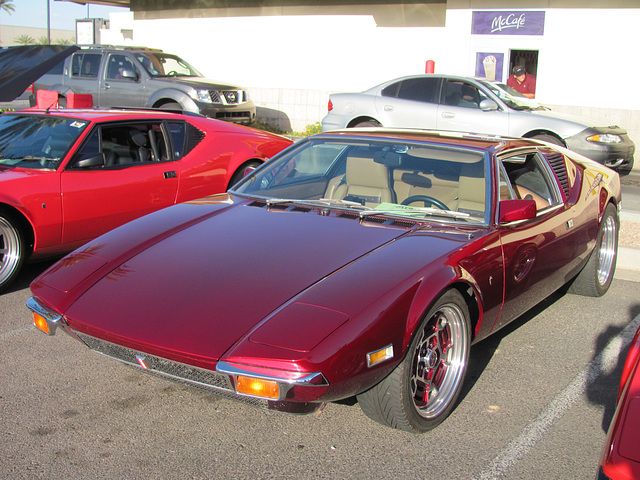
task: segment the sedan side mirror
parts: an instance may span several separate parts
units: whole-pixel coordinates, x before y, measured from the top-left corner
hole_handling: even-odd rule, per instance
[[[498,104],[493,100],[489,99],[485,99],[480,102],[479,106],[481,110],[486,111],[493,111],[498,110]]]
[[[525,199],[510,199],[508,200],[503,200],[499,202],[499,223],[505,223],[526,220],[532,219],[536,217],[537,211],[535,200]]]

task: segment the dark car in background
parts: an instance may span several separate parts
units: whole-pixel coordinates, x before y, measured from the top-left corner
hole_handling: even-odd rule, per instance
[[[0,114],[0,290],[6,288],[16,276],[25,260],[56,256],[66,253],[113,228],[140,216],[180,202],[224,191],[248,172],[292,143],[289,139],[264,132],[199,116],[156,111],[92,110],[69,110],[27,111]]]
[[[346,128],[375,126],[417,128],[533,138],[563,146],[620,172],[628,172],[633,168],[635,147],[626,130],[618,126],[602,124],[592,120],[553,111],[531,99],[525,97],[505,85],[483,79],[448,75],[426,74],[405,77],[391,80],[360,93],[343,93],[330,95],[329,112],[322,122],[322,131]]]
[[[178,56],[161,50],[142,47],[121,47],[95,45],[88,47],[83,47],[37,80],[34,86],[35,91],[42,89],[58,92],[62,107],[69,92],[92,95],[94,106],[147,107],[181,110],[198,113],[216,119],[246,124],[255,120],[256,108],[247,91],[239,87],[204,78],[194,67]]]

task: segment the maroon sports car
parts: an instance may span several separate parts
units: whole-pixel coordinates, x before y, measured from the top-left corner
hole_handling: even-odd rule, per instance
[[[140,216],[177,203],[224,191],[243,176],[245,170],[254,168],[292,143],[287,138],[194,115],[189,116],[155,110],[150,111],[94,110],[37,110],[9,113],[0,116],[0,291],[7,287],[18,273],[25,259],[36,259],[64,254],[111,229]]]
[[[188,202],[151,214],[102,236],[59,262],[34,281],[29,305],[37,327],[52,335],[58,326],[94,350],[132,365],[266,408],[297,413],[311,412],[326,403],[356,396],[365,414],[384,425],[421,433],[441,423],[453,409],[465,378],[471,345],[492,334],[568,282],[574,292],[597,296],[606,293],[614,275],[619,224],[620,182],[616,172],[570,152],[538,141],[409,131],[355,129],[312,136],[292,146],[239,182],[229,193]]]

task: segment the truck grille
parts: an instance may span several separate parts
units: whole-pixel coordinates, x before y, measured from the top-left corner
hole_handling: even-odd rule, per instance
[[[222,103],[230,105],[236,105],[247,102],[247,95],[245,91],[239,90],[228,90],[220,92],[216,90],[210,90],[209,92],[211,99],[213,103]]]

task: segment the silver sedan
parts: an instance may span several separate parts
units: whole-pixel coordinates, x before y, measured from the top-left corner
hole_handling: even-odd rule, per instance
[[[330,95],[329,112],[322,122],[322,131],[344,128],[382,126],[468,132],[485,134],[533,138],[560,145],[622,172],[628,172],[633,168],[635,146],[628,136],[626,130],[617,126],[607,126],[588,119],[552,111],[503,84],[467,77],[426,74],[394,79],[360,93],[343,93]]]

